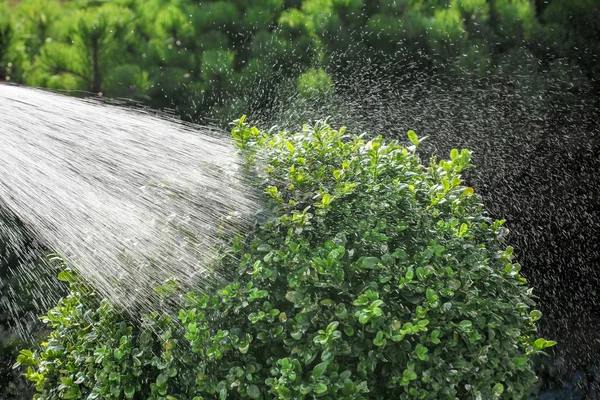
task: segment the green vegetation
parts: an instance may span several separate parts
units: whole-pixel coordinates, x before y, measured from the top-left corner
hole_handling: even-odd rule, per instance
[[[200,3],[184,0],[141,0],[93,1],[25,0],[12,5],[0,0],[0,78],[31,85],[71,91],[75,94],[88,93],[136,99],[156,108],[173,108],[186,119],[228,121],[235,114],[257,111],[268,112],[277,102],[295,94],[282,90],[298,83],[301,96],[314,90],[305,85],[314,83],[316,92],[332,85],[342,90],[350,79],[356,76],[410,78],[411,64],[416,63],[418,70],[427,73],[435,71],[445,78],[464,72],[480,77],[498,74],[502,76],[523,76],[530,80],[558,77],[570,84],[564,88],[575,92],[589,83],[598,91],[600,50],[597,39],[600,29],[595,0],[552,0],[537,7],[528,0],[454,0],[450,1],[418,0],[401,1],[319,0],[204,1]],[[299,76],[310,68],[319,74]]]
[[[542,103],[560,96],[557,107],[548,107],[551,112],[549,118],[558,120],[570,93],[590,100],[597,105],[600,96],[600,21],[597,0],[550,0],[546,1],[514,0],[377,0],[250,0],[193,2],[189,0],[116,0],[112,1],[80,0],[65,1],[57,0],[0,0],[0,80],[67,91],[74,95],[82,96],[101,93],[106,97],[126,97],[160,109],[173,109],[184,119],[202,122],[221,123],[243,113],[260,116],[273,114],[281,107],[296,109],[307,99],[313,102],[327,102],[333,94],[352,97],[356,82],[362,80],[369,83],[385,82],[380,89],[385,90],[386,84],[398,82],[409,85],[416,74],[436,74],[436,81],[456,83],[456,78],[465,79],[472,77],[479,83],[499,82],[507,86],[535,88],[535,96],[523,89],[519,94]],[[81,282],[75,284],[73,293],[48,315],[58,342],[48,341],[47,358],[51,364],[56,360],[56,368],[50,368],[34,378],[39,384],[40,392],[55,390],[53,396],[66,395],[77,379],[85,379],[75,387],[88,394],[96,384],[95,375],[99,368],[115,380],[108,380],[98,387],[98,398],[111,398],[107,393],[116,388],[131,393],[132,386],[137,396],[150,396],[152,389],[158,398],[162,392],[174,393],[187,387],[196,387],[195,377],[187,377],[178,372],[176,376],[170,376],[172,366],[176,372],[191,365],[194,372],[199,360],[204,360],[207,343],[200,343],[197,352],[190,355],[188,349],[191,339],[185,339],[186,332],[167,317],[155,316],[140,324],[126,319],[124,315],[104,300],[96,299],[92,289]],[[307,228],[313,230],[311,234],[303,232],[311,251],[310,262],[315,263],[312,256],[326,261],[330,251],[337,250],[324,245],[330,239],[337,247],[342,246],[336,236],[334,223],[348,223],[349,216],[335,213],[346,207],[355,207],[357,215],[371,215],[382,212],[381,219],[395,221],[400,216],[391,217],[391,210],[380,210],[389,194],[380,187],[381,193],[373,191],[370,203],[360,204],[358,197],[368,195],[355,188],[345,196],[344,205],[335,201],[334,185],[317,171],[312,171],[306,187],[292,182],[299,192],[280,186],[273,176],[290,181],[296,177],[280,175],[290,172],[276,165],[269,175],[279,190],[269,189],[274,202],[280,202],[275,214],[280,218],[290,213],[291,208],[296,207],[299,219],[303,214],[304,207],[313,206],[310,212],[313,216]],[[390,305],[396,295],[382,291],[386,283],[377,283],[378,289],[367,287],[377,274],[384,276],[392,271],[398,274],[392,280],[406,278],[406,262],[394,256],[395,264],[388,265],[383,251],[373,244],[381,234],[391,241],[398,240],[415,232],[389,234],[395,223],[387,221],[384,227],[363,226],[354,228],[372,232],[351,244],[357,246],[354,255],[364,251],[370,257],[377,257],[381,263],[376,263],[372,272],[346,271],[355,280],[350,292],[338,296],[335,304],[328,305],[317,302],[331,298],[338,289],[334,286],[324,287],[320,297],[307,289],[312,303],[317,304],[317,318],[312,314],[301,339],[310,341],[305,335],[317,335],[319,330],[326,331],[336,312],[338,303],[345,305],[351,318],[355,318],[360,305],[354,305],[352,296],[360,296],[371,290],[380,297],[374,301],[384,301],[385,324],[396,318],[404,324],[411,321],[402,319],[407,315],[416,316],[418,306],[409,302],[395,310]],[[228,362],[241,363],[249,368],[262,368],[250,373],[252,383],[244,382],[241,378],[236,387],[241,391],[253,385],[264,397],[276,395],[279,386],[298,388],[289,379],[289,374],[296,373],[299,380],[314,393],[316,383],[322,383],[328,388],[323,397],[334,396],[336,382],[343,382],[342,371],[335,371],[336,365],[343,365],[337,358],[327,364],[319,379],[311,380],[311,372],[320,359],[322,350],[311,363],[300,361],[301,372],[286,364],[287,378],[282,378],[284,366],[276,362],[290,347],[281,340],[281,345],[249,347],[248,354],[269,354],[272,360],[262,359],[254,364],[246,364],[247,359],[231,356],[233,349],[226,350]],[[429,350],[421,356],[433,357],[433,344],[426,337],[434,331],[435,321],[445,321],[446,316],[435,314],[441,310],[440,306],[419,317],[428,320],[427,330],[409,334],[397,343],[391,337],[377,335],[379,331],[386,332],[370,322],[357,328],[365,336],[351,340],[342,335],[346,343],[358,346],[357,359],[345,355],[344,362],[353,367],[349,378],[354,386],[363,384],[358,369],[360,354],[367,354],[369,363],[377,361],[376,373],[367,373],[370,379],[386,379],[396,373],[377,354],[394,355],[386,346],[393,344],[400,346],[410,345],[413,351],[419,343]],[[271,306],[285,313],[287,320],[280,323],[284,330],[277,334],[292,334],[287,321],[295,321],[304,328],[304,322],[295,320],[295,315],[306,306],[301,300],[307,296],[303,290],[291,290],[290,283],[280,276],[261,278],[265,271],[249,278],[241,272],[238,287],[229,305],[235,310],[237,299],[249,296],[248,279],[258,288],[268,287]],[[299,222],[282,220],[275,225],[263,226],[256,236],[267,241],[271,249],[264,254],[258,251],[259,244],[238,243],[235,252],[252,255],[244,264],[229,266],[235,270],[245,271],[248,265],[257,261],[270,265],[285,265],[286,274],[296,268],[280,257],[279,251],[288,254],[289,243],[281,244],[286,237],[282,228]],[[265,329],[261,321],[251,325],[246,318],[251,313],[266,313],[264,318],[271,318],[266,310],[250,308],[263,307],[263,299],[254,300],[240,312],[238,318],[220,319],[222,305],[212,304],[216,297],[220,302],[227,296],[215,293],[211,297],[194,300],[206,303],[205,318],[212,318],[211,335],[219,330],[228,330],[230,337],[242,338],[226,324],[241,321],[239,328],[253,337],[252,346],[258,343],[257,335]],[[435,263],[451,254],[469,271],[476,266],[482,251],[496,254],[498,244],[481,239],[484,230],[469,218],[466,236],[456,240],[462,245],[471,240],[475,243],[484,243],[487,250],[470,249],[473,258],[462,259],[459,253],[443,252],[438,256],[433,247],[434,256],[430,264],[414,258],[420,249],[415,246],[407,255],[414,264],[413,274],[417,274],[416,265],[423,262],[422,268],[437,268]],[[25,314],[33,312],[26,286],[16,280],[17,260],[6,254],[0,265],[0,294],[4,302],[8,295],[16,293]],[[513,389],[515,398],[520,389],[513,385],[521,384],[525,388],[530,368],[528,363],[517,379],[511,376],[513,370],[498,361],[498,365],[488,371],[506,371],[505,381],[495,375],[481,374],[483,399],[490,380],[500,382],[513,382],[511,387],[503,383],[505,392]],[[13,329],[15,316],[3,311],[1,324],[0,359],[13,359],[15,346],[20,345]],[[449,354],[459,355],[463,341],[470,350],[483,349],[491,334],[478,330],[476,320],[464,317],[472,323],[471,332],[459,332],[456,346],[452,347]],[[124,360],[95,355],[96,347],[115,350],[121,346],[119,337],[127,337],[123,349],[131,347],[139,351],[121,356],[131,366],[115,375],[113,368]],[[86,348],[86,358],[77,358],[78,352],[73,353],[72,362],[79,363],[71,379],[59,365],[69,358],[64,349],[55,354],[65,340],[73,340],[70,349]],[[214,363],[206,366],[207,386],[228,380],[224,359],[214,356]],[[0,371],[0,396],[11,397],[22,387],[9,382],[8,362],[3,362]],[[462,225],[462,221],[458,227],[434,226],[433,238],[417,236],[423,247],[426,240],[434,240],[437,246],[452,248],[452,244],[441,239]],[[434,393],[432,383],[422,382],[420,373],[427,370],[423,365],[432,360],[422,360],[417,356],[413,370],[419,373],[417,382],[410,381],[409,387]],[[468,301],[486,302],[494,288],[494,280],[482,289],[477,285],[477,297]],[[459,198],[459,205],[475,215],[480,215],[474,197]],[[415,200],[419,206],[406,215],[413,215],[416,221],[425,218],[426,200],[420,197]],[[525,327],[524,314],[519,317],[520,306],[511,306],[516,313],[506,326]],[[328,207],[322,195],[313,202],[312,196],[322,189],[331,191],[324,193],[333,197],[334,205],[340,209]],[[496,270],[506,263],[507,254],[496,259],[490,255],[490,262],[485,268]],[[285,302],[281,296],[296,291],[300,300],[298,308]],[[349,260],[350,245],[346,244],[343,259],[326,262],[335,264],[339,262],[346,266],[355,265]],[[177,341],[173,352],[154,357],[169,340]],[[42,362],[39,354],[26,358],[36,374]],[[373,392],[360,396],[375,397],[380,385],[367,380],[367,387]],[[454,339],[451,332],[440,329],[440,338],[445,344]],[[479,332],[486,342],[468,342],[472,332]],[[402,370],[399,379],[401,383],[408,366],[408,359],[399,363],[394,359]],[[90,331],[96,332],[96,339],[84,335],[77,324],[82,324]],[[456,296],[468,296],[474,293],[462,287],[454,291]],[[143,333],[159,324],[163,336]],[[432,288],[442,305],[448,303],[434,284]],[[423,168],[418,173],[437,179],[435,171]],[[271,157],[263,137],[253,139],[258,140],[266,153],[263,157]],[[332,331],[345,333],[343,329],[346,323],[336,316],[339,325]],[[519,298],[519,288],[516,292],[504,291],[500,292],[513,299]],[[407,285],[401,290],[418,292],[416,283]],[[530,337],[527,328],[518,328],[525,341]],[[527,354],[526,346],[521,343],[512,349]],[[170,361],[169,354],[185,354],[184,358]],[[463,320],[452,320],[445,329],[450,330]],[[446,200],[426,211],[435,210],[452,202]],[[375,338],[381,346],[367,346],[363,344]],[[295,164],[294,169],[316,168],[317,165],[301,166]],[[264,379],[275,379],[271,374],[273,368],[277,382],[264,383]],[[401,201],[400,196],[395,200],[408,207],[409,197]],[[450,379],[468,379],[458,372]],[[305,248],[303,253],[295,254],[292,258],[307,257]],[[147,381],[154,380],[160,384],[153,389]],[[1,392],[3,386],[13,386],[10,392]],[[196,307],[200,311],[200,304],[190,304],[188,311]],[[184,328],[195,321],[195,317],[183,324]],[[491,365],[493,357],[487,356],[486,365]],[[504,307],[507,303],[500,302],[492,307]],[[276,228],[278,233],[273,237],[267,236]],[[326,219],[336,214],[339,221]],[[536,241],[522,238],[522,244]],[[433,275],[445,279],[442,271]],[[67,322],[61,315],[78,322]],[[336,180],[342,181],[346,178],[340,174]],[[5,240],[0,238],[0,247],[4,247]],[[79,310],[83,312],[82,316],[74,317]],[[514,359],[523,360],[520,355],[514,355]],[[289,200],[296,200],[296,205],[289,204]],[[338,373],[338,378],[332,378],[333,372]],[[338,156],[331,155],[331,160],[337,160]],[[337,169],[342,174],[343,170],[338,164]],[[292,167],[281,161],[281,166]],[[495,227],[490,222],[490,233]],[[268,261],[261,259],[270,254]],[[274,269],[265,265],[266,271]],[[168,371],[166,381],[163,371]],[[384,388],[392,393],[394,388]],[[505,203],[500,209],[508,209]],[[367,265],[376,260],[370,258]],[[546,263],[538,263],[542,269]],[[584,265],[588,261],[577,261]],[[574,274],[568,272],[570,280]],[[274,324],[279,317],[273,317]],[[377,175],[372,178],[384,179]],[[120,334],[115,327],[123,330]],[[513,343],[503,339],[503,343]],[[572,170],[579,168],[571,165]],[[565,210],[572,212],[566,205]],[[374,350],[371,357],[368,352]]]
[[[530,357],[555,343],[536,337],[535,323],[542,313],[531,308],[534,302],[509,248],[505,250],[498,236],[503,222],[488,219],[474,190],[464,185],[460,173],[471,166],[469,150],[452,150],[449,160],[432,160],[429,166],[422,165],[414,152],[422,140],[410,130],[408,148],[379,137],[369,141],[334,129],[322,121],[299,132],[268,134],[246,124],[243,118],[235,122],[232,134],[252,169],[258,168],[257,183],[264,191],[271,215],[260,223],[251,237],[236,240],[220,267],[230,272],[230,283],[207,294],[189,292],[177,319],[156,313],[139,319],[129,317],[105,299],[100,299],[82,281],[67,270],[58,277],[71,283],[71,292],[42,318],[52,330],[41,351],[23,350],[17,361],[28,368],[27,377],[36,383],[37,399],[205,399],[268,398],[431,399],[524,397],[536,381]]]

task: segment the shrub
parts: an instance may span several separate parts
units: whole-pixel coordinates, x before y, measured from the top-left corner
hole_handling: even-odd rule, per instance
[[[331,94],[333,87],[333,82],[330,76],[322,69],[310,69],[301,74],[297,81],[297,88],[300,95],[306,98],[323,99],[327,99],[329,94]]]
[[[12,37],[13,29],[11,21],[8,15],[7,6],[0,1],[0,82],[6,80],[9,75],[10,67],[8,67],[4,59]]]
[[[490,221],[473,189],[463,185],[460,173],[469,167],[469,150],[452,150],[450,160],[432,161],[428,167],[421,164],[415,151],[421,140],[411,131],[409,148],[377,138],[367,141],[321,122],[296,134],[284,132],[269,134],[250,127],[240,118],[231,132],[267,194],[270,213],[249,239],[236,241],[221,267],[230,273],[230,284],[209,293],[188,293],[177,323],[168,316],[150,315],[137,322],[104,300],[96,300],[92,292],[69,273],[63,273],[61,279],[72,280],[72,293],[45,317],[53,331],[42,352],[23,351],[18,362],[29,366],[27,376],[36,383],[39,399],[103,398],[196,399],[220,398],[427,399],[485,398],[524,398],[536,380],[530,357],[555,343],[535,337],[535,323],[541,312],[529,308],[534,302],[509,248],[504,250],[499,238],[503,221]]]

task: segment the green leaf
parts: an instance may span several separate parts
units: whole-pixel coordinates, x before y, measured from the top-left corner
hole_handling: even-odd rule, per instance
[[[455,148],[451,150],[450,155],[451,160],[454,160],[458,158],[459,157],[459,153],[458,149]]]
[[[355,331],[355,330],[352,326],[348,325],[346,326],[343,327],[344,332],[347,336],[352,337],[354,335]]]
[[[330,194],[326,193],[325,192],[322,196],[321,203],[323,206],[327,206],[328,205],[332,202],[333,198]]]
[[[131,385],[127,385],[124,389],[124,394],[126,399],[131,399],[134,397],[135,391],[135,387]]]
[[[504,387],[501,383],[497,383],[493,388],[493,392],[498,396],[502,394],[504,391]]]
[[[362,262],[362,266],[365,268],[372,269],[376,267],[380,262],[380,259],[376,257],[365,257]]]
[[[434,298],[435,295],[436,297],[435,291],[429,288],[427,288],[426,293],[426,297],[429,301],[430,300]]]
[[[159,374],[156,380],[157,385],[161,386],[168,382],[168,374],[163,372],[164,373]]]
[[[269,244],[263,243],[257,249],[258,252],[262,252],[264,253],[268,252],[272,250],[272,248]]]
[[[329,335],[333,334],[333,333],[337,328],[339,326],[339,322],[337,321],[333,321],[328,325],[326,329],[326,333]]]
[[[410,141],[413,145],[418,146],[419,144],[419,140],[417,135],[413,130],[409,130],[407,134],[408,137]]]
[[[270,196],[274,198],[278,198],[278,188],[275,186],[271,186],[266,189],[265,190],[266,193],[270,195]]]
[[[462,223],[459,229],[459,237],[465,236],[464,235],[468,230],[468,225],[466,223]]]
[[[318,364],[314,367],[312,371],[312,375],[315,379],[319,379],[324,374],[328,367],[329,363],[330,362],[323,362]]]
[[[417,379],[417,375],[414,371],[413,369],[405,369],[403,373],[403,376],[407,378],[407,379],[411,381]]]
[[[369,314],[365,312],[359,312],[358,315],[358,319],[360,324],[366,324],[371,318]]]
[[[289,152],[293,154],[295,149],[294,145],[291,142],[287,141],[286,144],[286,146]]]
[[[246,345],[239,346],[238,350],[239,348],[240,353],[245,354],[248,352],[250,345],[249,343],[244,344]]]
[[[515,358],[512,359],[513,364],[517,365],[517,366],[521,367],[525,366],[528,362],[529,361],[528,357],[524,356],[523,357],[519,357]]]
[[[425,361],[429,359],[429,358],[427,355],[428,351],[427,347],[426,347],[419,343],[419,344],[416,345],[415,351],[417,354],[417,356],[420,360]]]
[[[399,342],[403,340],[405,336],[404,334],[396,334],[391,337],[391,340],[395,342]]]
[[[256,385],[249,385],[246,391],[249,397],[253,399],[260,399],[261,397],[261,393],[259,389]]]
[[[418,320],[417,325],[421,327],[425,327],[429,324],[429,320],[425,319],[419,321]]]
[[[438,329],[434,330],[433,330],[431,334],[431,342],[435,344],[439,344],[441,342],[439,338],[441,331]]]
[[[553,346],[557,344],[557,342],[553,341],[547,341],[546,339],[542,338],[538,338],[534,343],[534,348],[537,350],[541,350],[545,348]]]
[[[80,397],[80,395],[79,391],[74,388],[69,388],[62,396],[62,398],[68,400],[75,399],[79,397]]]
[[[384,332],[380,330],[380,331],[377,332],[376,336],[373,340],[374,345],[380,347],[384,346],[387,342],[387,340],[384,335]]]
[[[290,291],[286,293],[285,298],[289,301],[293,303],[297,303],[302,301],[303,297],[302,298],[302,293],[297,291]]]
[[[532,321],[534,321],[534,322],[538,320],[542,317],[542,315],[541,311],[537,310],[532,310],[529,315]]]
[[[74,280],[72,273],[70,271],[64,270],[66,271],[61,271],[58,275],[58,280],[65,282],[73,282]]]
[[[297,331],[290,334],[290,335],[293,339],[298,340],[302,338],[303,334],[301,331]]]
[[[459,323],[459,328],[464,331],[470,331],[472,328],[472,322],[468,320],[464,320]]]
[[[326,393],[328,389],[327,385],[326,385],[323,383],[318,383],[313,386],[313,390],[315,394],[320,395]]]

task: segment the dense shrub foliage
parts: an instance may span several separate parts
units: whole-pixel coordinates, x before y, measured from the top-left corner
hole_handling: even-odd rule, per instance
[[[452,150],[449,159],[422,165],[414,151],[421,141],[414,132],[409,131],[410,147],[376,138],[370,141],[335,130],[322,121],[297,133],[266,133],[245,124],[242,117],[231,131],[268,199],[268,217],[261,221],[251,237],[235,241],[221,268],[229,273],[229,284],[208,293],[189,293],[177,319],[157,314],[144,316],[140,321],[115,308],[108,300],[101,300],[68,270],[58,277],[71,283],[71,293],[43,318],[53,330],[40,351],[22,350],[18,362],[28,367],[27,377],[36,383],[37,399],[181,399],[244,398],[405,399],[524,398],[536,380],[530,357],[554,343],[536,337],[535,323],[541,312],[531,309],[533,300],[510,249],[503,248],[500,238],[503,222],[489,219],[473,189],[464,185],[460,173],[471,166],[469,150]]]
[[[480,77],[495,73],[526,76],[534,80],[547,76],[560,76],[571,85],[564,89],[573,90],[590,81],[598,90],[600,57],[597,5],[594,0],[554,0],[534,3],[528,0],[460,0],[448,1],[426,0],[397,1],[335,0],[283,0],[239,1],[141,0],[91,1],[27,0],[15,2],[0,1],[0,78],[32,85],[116,97],[128,97],[143,101],[154,107],[176,109],[184,118],[208,120],[211,115],[223,118],[246,111],[272,108],[278,97],[295,96],[290,90],[304,71],[314,68],[331,77],[337,88],[343,89],[349,78],[386,76],[409,79],[414,63],[420,71],[438,71],[446,78],[458,69]],[[305,93],[308,79],[301,79],[300,93]],[[315,82],[319,88],[329,79],[319,77]]]

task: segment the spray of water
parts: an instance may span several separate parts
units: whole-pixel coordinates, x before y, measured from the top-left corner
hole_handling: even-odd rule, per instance
[[[97,101],[86,101],[37,90],[0,85],[0,103],[3,111],[0,117],[0,207],[13,213],[38,240],[60,254],[86,278],[102,294],[127,307],[135,306],[151,309],[156,301],[154,289],[168,280],[184,288],[202,288],[224,278],[223,272],[210,269],[219,248],[227,244],[233,234],[247,227],[256,210],[257,199],[250,186],[242,177],[238,155],[227,134],[213,129],[183,124],[167,118],[105,105]],[[23,262],[22,273],[26,274],[28,262]]]
[[[346,90],[330,93],[328,98],[309,99],[287,96],[281,101],[279,114],[258,115],[262,126],[277,124],[286,129],[296,129],[298,123],[329,115],[332,125],[346,124],[349,132],[373,134],[404,140],[408,128],[428,138],[419,149],[423,161],[432,154],[445,158],[452,147],[472,149],[475,168],[466,173],[467,182],[482,196],[486,208],[492,217],[506,219],[510,231],[506,243],[513,246],[524,275],[532,287],[544,316],[539,324],[540,334],[558,341],[558,345],[550,351],[554,358],[543,362],[551,365],[546,375],[568,377],[575,371],[591,371],[589,380],[577,382],[578,390],[595,399],[600,383],[598,362],[600,351],[600,297],[598,289],[600,280],[600,178],[600,104],[591,87],[584,86],[575,92],[568,87],[569,78],[533,73],[525,67],[481,77],[459,74],[450,82],[433,74],[424,74],[407,65],[404,81],[395,78],[370,80],[368,74],[345,79]]]

